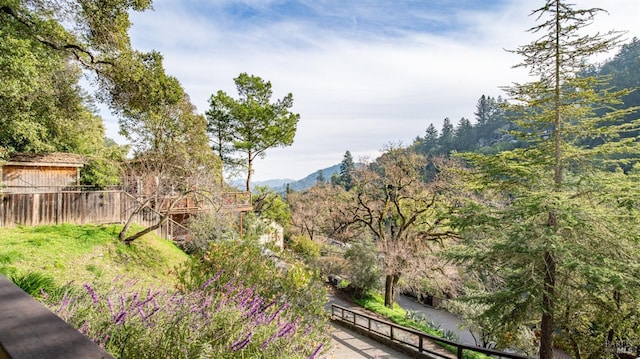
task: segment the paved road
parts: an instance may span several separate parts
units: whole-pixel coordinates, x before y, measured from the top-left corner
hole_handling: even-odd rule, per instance
[[[462,344],[473,345],[477,345],[474,338],[469,330],[463,326],[463,323],[459,317],[444,310],[431,307],[417,302],[411,298],[399,295],[396,299],[397,303],[406,310],[410,310],[415,312],[424,314],[425,317],[436,323],[439,323],[443,329],[451,331],[457,334],[459,338],[458,342]]]

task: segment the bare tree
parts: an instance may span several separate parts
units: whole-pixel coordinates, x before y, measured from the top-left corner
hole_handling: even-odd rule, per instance
[[[428,251],[430,243],[439,242],[443,239],[455,235],[448,228],[445,218],[438,213],[442,208],[443,180],[437,176],[429,182],[424,181],[427,160],[422,156],[401,148],[389,148],[382,156],[372,163],[355,171],[352,192],[354,199],[351,209],[352,222],[362,224],[371,231],[381,254],[385,279],[385,306],[393,307],[396,288],[402,275],[408,273],[407,268],[416,267],[422,254]]]

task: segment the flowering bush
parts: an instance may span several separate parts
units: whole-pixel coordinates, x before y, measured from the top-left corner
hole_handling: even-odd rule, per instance
[[[198,288],[185,292],[161,290],[121,290],[135,287],[134,283],[126,282],[111,286],[103,293],[86,283],[82,289],[71,289],[56,299],[52,296],[46,296],[45,301],[54,312],[117,358],[233,358],[240,357],[291,358],[316,358],[326,346],[326,339],[320,333],[325,329],[306,325],[304,320],[290,309],[290,304],[274,298],[268,299],[258,294],[255,287],[247,287],[238,279],[220,283],[222,271]]]

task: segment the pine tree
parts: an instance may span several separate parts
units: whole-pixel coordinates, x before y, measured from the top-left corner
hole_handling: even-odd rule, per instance
[[[636,109],[630,108],[611,111],[601,116],[596,115],[601,108],[612,108],[626,92],[599,91],[601,79],[577,76],[593,54],[612,49],[619,42],[616,32],[584,36],[584,27],[590,24],[600,9],[575,9],[563,0],[547,0],[544,6],[532,12],[541,24],[529,30],[541,35],[537,40],[514,51],[525,58],[519,66],[528,68],[537,81],[514,85],[506,90],[514,102],[511,110],[518,116],[515,121],[521,135],[531,146],[488,156],[473,154],[464,155],[474,168],[467,179],[475,190],[481,189],[482,197],[459,211],[458,224],[466,239],[465,244],[452,252],[452,257],[462,261],[482,279],[485,291],[473,294],[472,299],[488,306],[484,315],[503,325],[503,335],[497,337],[501,345],[509,346],[508,337],[524,326],[535,324],[540,333],[539,356],[544,359],[552,359],[554,340],[565,343],[575,358],[604,356],[613,340],[637,340],[640,323],[635,314],[638,309],[637,299],[640,294],[640,268],[636,259],[640,253],[637,243],[640,231],[637,218],[639,209],[638,176],[615,169],[631,160],[631,155],[638,152],[638,137],[618,139],[638,127],[638,121],[617,125],[615,119],[624,117]],[[601,145],[581,146],[582,140],[594,136],[602,138]]]
[[[340,184],[348,191],[353,185],[353,174],[355,169],[355,165],[351,153],[347,150],[344,155],[343,160],[340,165]]]
[[[440,152],[445,155],[449,155],[450,152],[453,148],[454,134],[454,127],[449,118],[444,118],[443,124],[438,142],[440,147]]]

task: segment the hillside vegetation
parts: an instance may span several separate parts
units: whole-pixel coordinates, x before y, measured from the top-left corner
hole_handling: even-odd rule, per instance
[[[117,225],[90,225],[78,226],[63,224],[65,225],[10,228],[0,228],[0,237],[3,238],[0,248],[0,272],[6,276],[25,275],[32,272],[38,272],[54,278],[58,286],[73,281],[81,282],[110,282],[120,276],[135,278],[143,285],[156,286],[173,286],[176,282],[176,268],[183,266],[189,257],[170,241],[161,239],[154,235],[148,235],[128,246],[116,240],[121,227]]]
[[[285,262],[263,254],[263,248],[251,237],[235,240],[212,242],[203,256],[190,257],[170,242],[148,234],[128,246],[117,240],[121,226],[60,225],[10,229],[0,228],[3,244],[0,248],[0,271],[64,320],[117,358],[223,358],[256,357],[313,358],[325,351],[329,344],[323,307],[327,293],[316,275],[294,260],[287,260],[285,271],[282,266]]]

